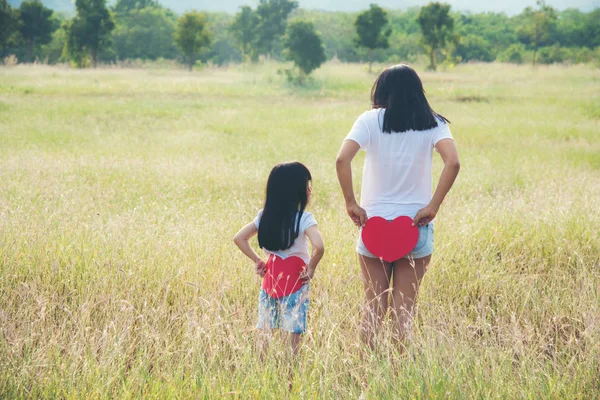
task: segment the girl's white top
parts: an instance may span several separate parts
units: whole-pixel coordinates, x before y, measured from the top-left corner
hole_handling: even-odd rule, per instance
[[[308,243],[308,239],[305,233],[306,229],[314,225],[318,225],[312,213],[304,211],[300,222],[299,233],[292,246],[288,249],[276,251],[269,251],[263,248],[264,254],[273,254],[283,259],[293,256],[296,256],[302,259],[305,263],[309,263],[310,257]],[[257,229],[259,228],[260,222],[262,216],[263,210],[259,210],[257,217],[254,219],[254,223]],[[298,214],[296,214],[295,225],[297,222]]]
[[[432,172],[433,150],[438,141],[453,138],[447,123],[439,120],[437,127],[428,130],[385,133],[382,130],[385,109],[372,109],[359,116],[345,139],[355,141],[366,153],[362,181],[361,204],[369,217],[379,216],[389,220],[404,215],[414,218],[417,212],[428,204],[432,196]]]

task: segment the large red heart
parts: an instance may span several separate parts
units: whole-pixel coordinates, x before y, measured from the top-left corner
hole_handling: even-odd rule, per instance
[[[302,288],[303,284],[300,279],[300,275],[304,268],[306,263],[299,257],[293,256],[283,259],[271,253],[266,264],[266,273],[263,279],[262,288],[270,297],[279,298],[291,294]]]
[[[371,253],[387,262],[392,262],[402,258],[412,251],[416,245],[419,237],[419,231],[417,227],[412,225],[413,220],[409,217],[405,216],[401,216],[390,222],[383,218],[379,217],[373,217],[368,219],[366,224],[362,229],[362,239],[365,246]]]

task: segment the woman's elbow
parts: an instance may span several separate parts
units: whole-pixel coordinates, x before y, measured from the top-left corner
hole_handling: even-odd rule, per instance
[[[348,166],[350,165],[350,161],[345,157],[341,156],[338,155],[336,158],[336,170],[339,170],[346,166]]]
[[[460,162],[458,158],[450,160],[449,161],[445,163],[445,166],[457,172],[460,170]]]

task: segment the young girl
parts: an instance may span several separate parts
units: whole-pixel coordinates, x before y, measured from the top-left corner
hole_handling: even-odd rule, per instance
[[[256,273],[263,277],[262,287],[259,296],[258,329],[264,332],[279,328],[286,333],[294,356],[297,352],[301,335],[305,332],[308,307],[310,282],[314,275],[316,268],[324,253],[324,246],[316,221],[311,213],[304,211],[311,197],[311,174],[305,166],[298,162],[280,163],[273,168],[268,178],[264,208],[260,210],[254,221],[243,227],[234,237],[234,241],[241,251],[255,263]],[[268,258],[266,263],[250,246],[249,239],[258,234],[258,243]],[[309,254],[307,239],[311,242],[313,254]],[[267,342],[263,341],[263,356],[267,349]]]
[[[394,319],[394,336],[400,343],[411,320],[419,286],[430,261],[433,250],[433,221],[459,170],[458,154],[446,118],[433,111],[427,101],[421,81],[413,69],[405,65],[397,65],[383,71],[377,79],[371,93],[373,108],[359,116],[340,148],[336,163],[338,177],[345,199],[347,212],[355,224],[360,227],[364,226],[368,218],[376,216],[391,220],[401,216],[411,217],[419,230],[419,239],[413,250],[404,258],[391,262],[380,260],[366,248],[359,234],[356,250],[358,254],[364,281],[365,307],[361,324],[362,339],[373,348],[375,335],[389,307]],[[351,162],[360,149],[366,150],[360,207],[356,202],[352,184]],[[432,158],[434,147],[442,157],[444,166],[437,188],[432,197]],[[392,304],[388,304],[388,295],[390,287]]]

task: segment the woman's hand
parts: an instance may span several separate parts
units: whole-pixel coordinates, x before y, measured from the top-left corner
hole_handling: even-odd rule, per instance
[[[367,219],[368,219],[366,211],[356,203],[352,203],[346,206],[346,210],[353,222],[357,227],[363,227],[366,223]]]
[[[413,221],[412,226],[425,226],[429,224],[436,216],[438,210],[431,206],[426,206],[426,207],[418,211]]]
[[[255,270],[258,275],[262,277],[264,277],[266,274],[266,264],[263,260],[259,258],[255,263]]]

